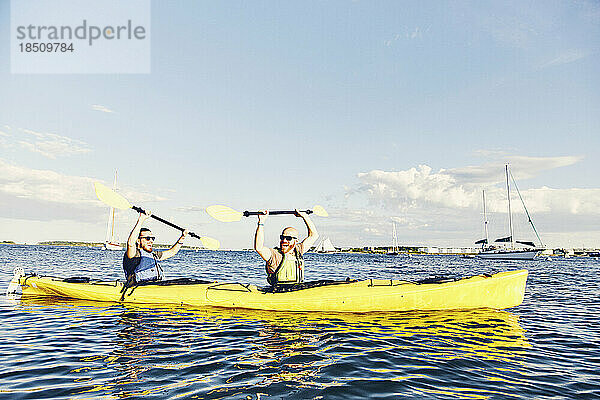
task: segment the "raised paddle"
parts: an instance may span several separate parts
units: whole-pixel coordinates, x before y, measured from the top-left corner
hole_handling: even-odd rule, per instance
[[[253,215],[259,215],[263,213],[259,211],[249,211],[239,212],[227,206],[221,205],[213,205],[206,208],[206,210],[209,215],[221,222],[233,222],[241,220],[243,217],[247,217]],[[326,217],[329,215],[322,206],[315,205],[312,210],[298,210],[309,214],[313,213],[318,216]],[[269,211],[269,215],[294,215],[296,211],[284,210],[286,211]]]
[[[96,194],[99,199],[106,204],[114,208],[121,209],[132,209],[140,213],[145,213],[145,210],[137,206],[132,205],[122,196],[106,186],[96,181],[94,184]],[[190,236],[199,239],[206,249],[215,250],[219,248],[220,244],[218,240],[204,236],[200,236],[190,231]],[[178,226],[153,214],[152,213],[151,218],[155,219],[165,224],[183,232],[184,228]]]

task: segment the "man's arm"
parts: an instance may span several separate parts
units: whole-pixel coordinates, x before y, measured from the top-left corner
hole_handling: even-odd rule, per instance
[[[159,260],[164,260],[173,256],[177,254],[179,250],[180,250],[185,238],[188,234],[188,230],[186,229],[182,231],[182,234],[178,240],[173,244],[171,248],[160,253]]]
[[[151,215],[151,212],[147,211],[144,213],[140,213],[137,221],[129,236],[127,242],[127,246],[126,255],[129,259],[135,257],[136,251],[136,242],[139,236],[142,225]]]
[[[318,238],[318,233],[315,225],[306,212],[300,212],[296,209],[296,216],[301,217],[304,221],[306,225],[308,231],[308,235],[301,243],[303,252],[308,251],[313,245]]]
[[[258,214],[258,223],[257,228],[255,233],[254,244],[254,248],[257,253],[266,261],[270,259],[272,254],[269,248],[264,246],[264,224],[268,216],[268,211],[263,211],[263,214]]]

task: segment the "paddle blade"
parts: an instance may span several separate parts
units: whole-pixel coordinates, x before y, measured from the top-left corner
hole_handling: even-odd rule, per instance
[[[315,215],[323,217],[327,217],[328,215],[327,211],[321,206],[319,205],[315,205],[312,210]]]
[[[209,237],[203,236],[200,239],[204,247],[210,250],[215,250],[219,249],[221,243],[217,240]]]
[[[206,208],[207,213],[212,217],[219,221],[224,222],[234,222],[238,221],[242,219],[243,213],[237,211],[229,207],[221,205],[213,205]]]
[[[94,184],[96,194],[99,200],[100,200],[111,207],[119,209],[128,209],[132,207],[130,203],[125,198],[106,186],[96,181]]]

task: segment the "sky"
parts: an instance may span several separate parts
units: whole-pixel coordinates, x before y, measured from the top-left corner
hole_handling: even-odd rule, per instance
[[[94,196],[93,181],[112,186],[114,173],[118,170],[118,191],[132,203],[200,234],[219,239],[223,248],[251,248],[256,218],[230,223],[215,222],[203,209],[211,204],[223,204],[238,210],[310,208],[322,204],[330,216],[313,218],[322,237],[329,237],[336,246],[384,246],[392,244],[392,223],[396,224],[400,245],[468,247],[483,236],[482,193],[485,189],[491,239],[508,235],[504,166],[507,162],[545,246],[600,248],[600,38],[600,4],[596,1],[434,1],[286,1],[224,2],[188,1],[151,3],[150,73],[60,74],[12,74],[10,66],[10,0],[0,0],[0,240],[33,243],[49,240],[105,241],[108,208]],[[266,244],[277,245],[277,235],[288,224],[305,230],[299,218],[271,216],[266,223]],[[535,239],[513,190],[515,237],[530,240]],[[117,240],[125,241],[137,217],[133,210],[117,212]],[[152,220],[149,224],[162,244],[178,239],[178,232]]]

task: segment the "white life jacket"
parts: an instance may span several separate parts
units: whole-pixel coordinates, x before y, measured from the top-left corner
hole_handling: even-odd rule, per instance
[[[280,249],[276,249],[281,253],[283,257],[280,263],[273,273],[267,277],[267,281],[272,285],[288,285],[302,282],[304,277],[304,262],[302,254],[298,249],[298,247],[294,247],[293,251],[282,253]]]

